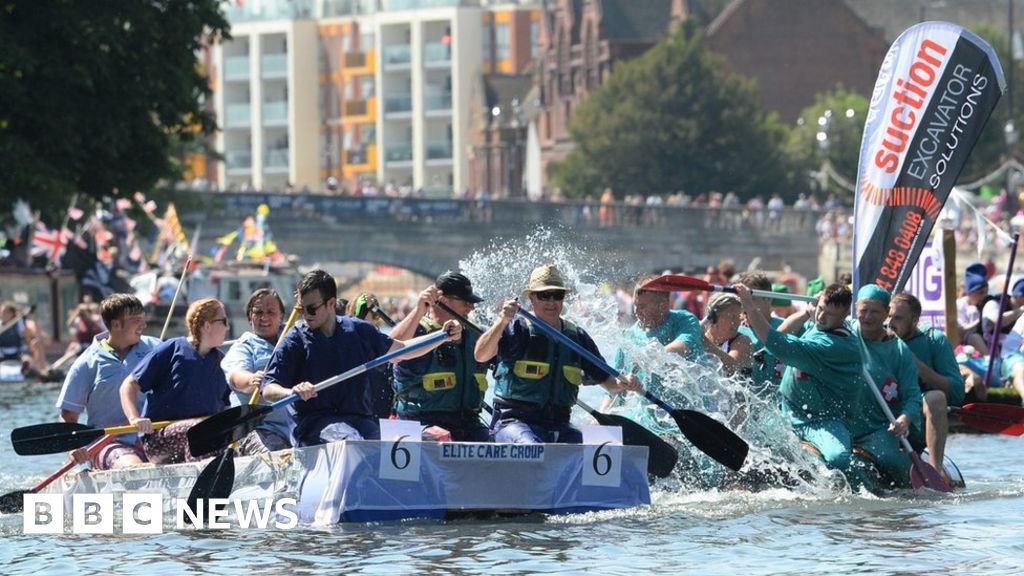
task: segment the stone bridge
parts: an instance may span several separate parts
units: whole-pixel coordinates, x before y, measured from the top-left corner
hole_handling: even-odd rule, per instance
[[[817,276],[819,243],[814,229],[820,213],[803,209],[757,210],[691,207],[612,205],[578,202],[539,203],[520,201],[489,201],[250,193],[205,193],[198,195],[203,209],[181,210],[181,218],[189,232],[202,223],[200,251],[208,254],[218,237],[236,229],[246,215],[255,215],[257,207],[265,202],[271,209],[267,222],[281,251],[297,255],[305,266],[318,262],[368,262],[395,266],[433,277],[495,240],[524,238],[541,225],[556,231],[565,242],[612,261],[626,262],[637,272],[669,270],[698,271],[729,257],[743,270],[753,258],[761,257],[760,268],[779,271],[784,261],[805,277]]]

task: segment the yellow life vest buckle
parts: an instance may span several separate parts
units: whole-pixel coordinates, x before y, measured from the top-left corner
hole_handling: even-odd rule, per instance
[[[422,380],[423,384],[423,389],[429,392],[434,392],[454,389],[456,384],[456,376],[454,372],[437,372],[424,375]]]
[[[550,373],[550,364],[542,362],[523,360],[518,360],[514,366],[513,373],[520,378],[533,380],[545,378]]]

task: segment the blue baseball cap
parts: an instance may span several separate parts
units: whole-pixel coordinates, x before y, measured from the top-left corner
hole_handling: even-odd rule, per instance
[[[1024,296],[1024,277],[1016,281],[1013,285],[1011,293],[1011,296],[1018,297]]]
[[[982,289],[988,286],[987,280],[985,276],[969,272],[965,276],[965,288],[968,293],[971,293]]]

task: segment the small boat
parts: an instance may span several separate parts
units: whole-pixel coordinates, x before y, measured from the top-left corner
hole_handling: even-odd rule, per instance
[[[18,360],[4,360],[0,362],[0,383],[21,382],[25,381],[26,377],[23,375],[21,362]]]
[[[262,456],[242,457],[235,460],[236,474],[231,499],[237,501],[295,498],[299,523],[317,525],[424,518],[441,519],[471,515],[513,512],[560,514],[635,507],[650,504],[646,447],[601,445],[402,442],[358,440],[276,452]],[[109,471],[88,471],[64,477],[41,492],[64,494],[68,510],[74,494],[112,493],[118,503],[126,493],[162,493],[166,514],[175,514],[174,502],[187,497],[201,470],[209,461]]]

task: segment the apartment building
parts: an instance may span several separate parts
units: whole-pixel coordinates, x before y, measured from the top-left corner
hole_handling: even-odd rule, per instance
[[[516,19],[529,23],[530,15],[518,15],[536,2],[490,2],[478,0],[254,0],[227,8],[233,37],[214,48],[215,109],[221,128],[215,147],[223,156],[216,174],[221,188],[281,190],[288,186],[318,190],[330,183],[349,190],[368,184],[408,186],[432,195],[445,195],[468,186],[471,113],[480,106],[473,100],[482,72],[522,70],[531,55],[531,45],[520,37],[503,52],[493,24]]]

